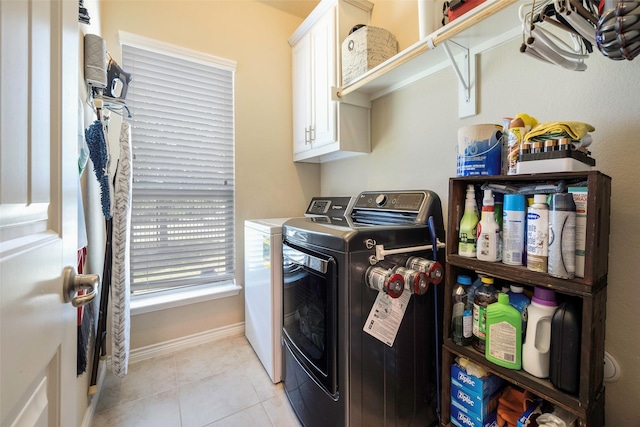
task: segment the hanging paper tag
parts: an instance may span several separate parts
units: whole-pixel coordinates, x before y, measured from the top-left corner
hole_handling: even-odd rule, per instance
[[[379,292],[363,328],[363,331],[391,347],[393,346],[397,333],[405,313],[411,294],[410,292],[404,292],[397,298],[393,298],[383,292]]]

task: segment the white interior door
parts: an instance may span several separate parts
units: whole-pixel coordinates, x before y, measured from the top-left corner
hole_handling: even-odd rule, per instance
[[[0,426],[76,426],[76,309],[63,301],[62,284],[63,267],[76,265],[78,172],[77,163],[78,26],[78,0],[0,0],[0,323]]]

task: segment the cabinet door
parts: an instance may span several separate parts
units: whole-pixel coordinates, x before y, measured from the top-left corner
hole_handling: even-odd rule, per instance
[[[337,129],[336,125],[337,115],[337,103],[331,100],[331,87],[337,86],[336,77],[337,73],[336,68],[336,7],[330,9],[314,26],[311,32],[313,41],[312,58],[312,91],[313,95],[312,110],[312,144],[314,148],[337,141]]]
[[[312,81],[312,69],[311,65],[312,55],[312,40],[311,33],[307,33],[293,48],[292,53],[293,107],[293,149],[294,153],[299,153],[311,148],[310,142],[310,129],[312,121],[311,115],[312,95],[311,97]]]

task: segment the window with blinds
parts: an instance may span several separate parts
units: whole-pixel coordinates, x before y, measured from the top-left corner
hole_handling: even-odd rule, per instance
[[[183,54],[174,46],[165,50],[155,45],[150,48],[141,43],[128,43],[122,40],[122,67],[134,77],[127,93],[127,103],[131,111],[133,165],[132,206],[130,248],[131,291],[134,295],[187,286],[210,284],[214,286],[232,283],[235,275],[234,196],[234,81],[235,63],[187,51]]]

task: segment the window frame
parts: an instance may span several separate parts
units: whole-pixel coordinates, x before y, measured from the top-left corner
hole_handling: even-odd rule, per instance
[[[237,285],[237,263],[236,259],[237,237],[235,231],[235,220],[236,190],[234,177],[233,200],[233,250],[233,278],[211,283],[203,283],[139,294],[131,294],[131,314],[138,314],[214,299],[238,295],[242,288]],[[235,73],[236,62],[204,53],[125,32],[120,30],[119,35],[120,46],[126,45],[167,56],[173,56],[177,58],[202,64],[207,66],[211,66]],[[234,100],[233,114],[234,118],[233,141],[234,163],[233,169],[235,174],[235,102]],[[133,77],[135,85],[135,74]]]

